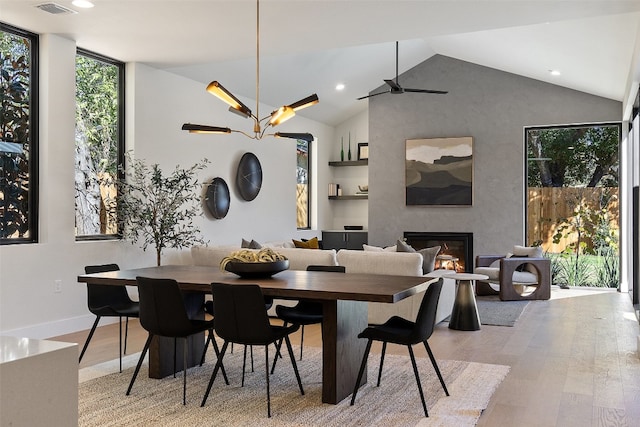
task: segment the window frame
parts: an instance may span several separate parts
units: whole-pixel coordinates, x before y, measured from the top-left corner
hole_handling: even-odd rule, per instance
[[[125,135],[125,88],[126,82],[125,78],[126,72],[125,71],[126,63],[107,56],[79,47],[76,50],[76,56],[80,55],[115,66],[118,68],[118,108],[117,112],[118,116],[118,121],[116,133],[118,139],[117,146],[117,179],[124,179],[125,152],[126,148]],[[118,231],[113,234],[75,235],[75,241],[81,241],[112,240],[118,240],[122,239],[122,233],[120,221],[118,221]]]
[[[307,219],[306,217],[307,227],[298,227],[297,220],[297,196],[296,199],[296,226],[297,230],[311,230],[311,219],[312,197],[312,153],[313,141],[296,140],[296,168],[298,167],[297,160],[297,147],[300,142],[303,142],[307,144],[307,211]],[[298,185],[297,178],[296,180],[296,186]]]
[[[27,244],[39,242],[39,120],[39,35],[4,23],[0,21],[0,31],[12,34],[29,40],[30,45],[29,94],[29,157],[28,162],[29,176],[28,183],[29,187],[28,192],[28,200],[27,204],[29,237],[0,238],[0,245]]]

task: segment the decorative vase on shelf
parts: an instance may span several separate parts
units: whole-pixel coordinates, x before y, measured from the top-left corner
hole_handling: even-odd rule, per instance
[[[340,160],[343,161],[344,161],[344,151],[343,138],[341,138],[341,145]]]
[[[351,154],[350,133],[349,134],[349,138],[348,155],[348,160],[350,161],[352,157]]]

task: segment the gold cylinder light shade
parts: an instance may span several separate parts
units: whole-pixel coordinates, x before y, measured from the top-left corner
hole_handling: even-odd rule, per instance
[[[193,124],[189,123],[184,123],[181,130],[186,130],[192,133],[213,133],[220,134],[231,133],[231,129],[226,127],[220,127],[204,125]]]
[[[282,106],[277,110],[273,112],[269,121],[271,126],[275,126],[286,121],[291,118],[295,116],[295,110],[289,106]]]
[[[290,107],[295,111],[317,104],[319,101],[317,94],[313,94],[305,98],[290,105],[288,106]]]
[[[207,86],[206,90],[210,93],[214,95],[226,103],[234,109],[240,112],[246,116],[251,116],[251,110],[245,105],[240,101],[217,81],[213,81]]]

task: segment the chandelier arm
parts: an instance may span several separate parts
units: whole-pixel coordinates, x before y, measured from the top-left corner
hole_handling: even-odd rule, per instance
[[[255,140],[261,139],[256,136],[258,135],[251,135],[243,131],[231,129],[231,132],[234,133],[239,133],[251,139],[257,139]]]

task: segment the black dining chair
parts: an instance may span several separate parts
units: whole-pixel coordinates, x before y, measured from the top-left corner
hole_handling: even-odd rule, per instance
[[[415,323],[397,316],[392,317],[383,324],[366,328],[358,337],[368,339],[365,351],[351,400],[351,405],[354,405],[357,393],[367,361],[373,340],[382,342],[382,348],[377,385],[379,388],[386,348],[388,342],[407,346],[411,360],[425,416],[428,417],[428,413],[412,346],[421,342],[423,343],[436,373],[447,397],[449,393],[432,352],[427,341],[434,331],[437,306],[444,279],[440,278],[437,282],[430,284],[423,297]]]
[[[297,324],[285,327],[270,324],[265,307],[263,295],[259,286],[251,284],[245,285],[232,285],[213,282],[212,287],[215,317],[214,318],[214,330],[224,341],[218,361],[213,371],[204,396],[201,405],[205,405],[218,371],[222,367],[223,359],[229,344],[234,343],[245,345],[263,345],[265,350],[265,363],[268,417],[271,417],[269,370],[269,355],[268,348],[269,344],[274,344],[281,339],[285,340],[301,394],[305,395],[291,346],[289,335],[298,329]],[[243,363],[243,374],[242,381],[244,382],[245,363]]]
[[[288,324],[295,324],[301,326],[300,355],[300,360],[302,360],[303,352],[304,335],[305,325],[322,324],[323,316],[323,312],[322,303],[306,300],[300,300],[296,305],[292,307],[281,305],[276,305],[276,311],[277,317],[284,321],[284,327]],[[306,271],[336,272],[345,273],[345,266],[309,265]],[[279,342],[278,349],[278,355],[281,346],[281,342]],[[274,360],[272,374],[275,367],[276,358]]]
[[[101,318],[104,317],[119,317],[119,348],[120,372],[122,372],[122,356],[123,352],[122,331],[122,318],[126,317],[124,347],[124,354],[126,354],[126,346],[128,334],[128,321],[130,317],[135,318],[139,318],[139,306],[138,302],[132,301],[127,292],[126,287],[107,285],[87,284],[87,298],[89,311],[94,314],[96,318],[81,351],[79,358],[79,363],[81,362]],[[118,264],[105,264],[103,265],[93,265],[85,266],[85,273],[89,274],[116,271],[120,270]]]
[[[214,307],[212,299],[204,302],[204,311],[211,316],[214,316]],[[267,311],[273,306],[274,301],[273,297],[264,296],[265,307]],[[205,343],[205,347],[200,365],[204,364],[204,360],[209,343],[213,339],[209,335]],[[253,349],[254,348],[250,347],[251,367],[251,371],[254,372],[254,366]],[[233,343],[231,343],[231,353],[233,353]],[[246,358],[246,345],[245,347],[244,357]]]
[[[138,277],[136,279],[138,287],[140,304],[140,322],[143,328],[148,331],[148,337],[127,390],[126,395],[130,393],[153,337],[158,336],[176,338],[184,338],[183,353],[183,404],[186,404],[186,381],[188,346],[187,341],[188,337],[194,334],[209,331],[209,337],[213,336],[214,320],[189,319],[177,281],[171,279],[161,279]],[[219,358],[219,350],[216,341],[212,339],[214,349]],[[221,367],[226,384],[229,384],[223,364]],[[174,377],[176,368],[176,356],[174,350]]]

